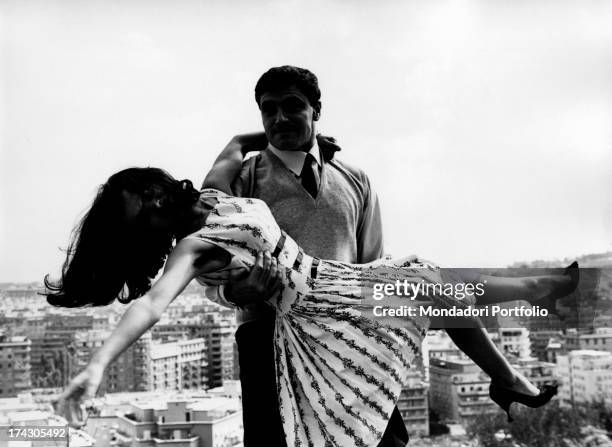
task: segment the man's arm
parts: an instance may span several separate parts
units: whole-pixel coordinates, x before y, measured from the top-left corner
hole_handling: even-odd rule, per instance
[[[227,177],[222,181],[225,183],[229,182],[229,186],[224,185],[232,195],[239,197],[250,196],[252,192],[252,178],[256,156],[252,158],[240,161],[240,170],[236,173],[232,172],[232,180]],[[226,296],[225,284],[215,284],[211,280],[211,284],[207,285],[205,291],[205,295],[210,300],[225,307],[235,308],[238,303]],[[236,164],[237,157],[235,155],[236,147],[239,146],[242,153],[246,152],[242,146],[245,146],[244,142],[240,140],[240,136],[234,136],[227,146],[233,146],[234,154],[230,153],[231,161],[227,162],[225,166],[231,166],[230,170],[234,171]],[[262,150],[266,147],[262,138],[261,140],[261,134],[254,134],[259,136],[254,140],[262,147],[257,147],[251,140],[248,146],[249,150]],[[210,171],[202,185],[202,188],[210,187]],[[227,274],[220,280],[237,282],[237,278],[230,278],[229,272],[224,272]],[[214,174],[213,179],[218,177],[218,174]]]
[[[202,186],[204,188],[214,188],[229,194],[232,194],[231,186],[235,178],[240,174],[245,154],[250,151],[259,150],[267,144],[267,140],[264,132],[256,132],[258,133],[245,134],[234,136],[216,159],[212,167],[206,176]]]
[[[364,199],[362,219],[358,227],[357,237],[358,263],[367,263],[382,257],[384,253],[384,249],[382,225],[382,221],[379,202],[376,193],[372,189],[368,177],[363,174],[363,183]]]
[[[341,170],[345,170],[350,177],[360,186],[358,188],[363,200],[361,204],[362,212],[357,227],[356,233],[357,257],[356,261],[359,263],[367,263],[383,257],[384,253],[384,249],[382,223],[380,207],[377,195],[372,189],[369,179],[365,173],[361,170],[342,163],[337,163]],[[342,150],[333,137],[323,136],[319,134],[317,140],[324,159],[333,163],[335,152]]]
[[[272,297],[277,293],[282,282],[282,271],[278,269],[277,259],[271,256],[269,252],[259,253],[255,266],[251,270],[243,269],[235,269],[230,271],[224,272],[225,285],[221,284],[216,286],[211,285],[206,288],[205,294],[210,300],[226,307],[235,308],[235,307],[244,308],[250,305],[262,302]]]
[[[233,272],[223,277],[225,284],[214,285],[214,281],[210,286],[206,288],[205,295],[212,301],[227,307],[238,307],[243,308],[249,305],[262,302],[274,295],[275,291],[261,288],[260,283],[253,275],[248,272]],[[240,171],[234,178],[230,186],[231,194],[240,197],[252,197],[254,192],[255,180],[255,170],[260,156],[255,156],[243,161]],[[248,147],[253,150],[263,150],[266,146],[259,146],[251,144]],[[256,143],[261,143],[261,139],[256,139]],[[236,143],[234,139],[230,144]],[[206,181],[203,187],[207,186]]]

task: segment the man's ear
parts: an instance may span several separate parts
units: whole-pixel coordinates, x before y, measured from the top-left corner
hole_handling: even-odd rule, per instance
[[[317,103],[313,108],[314,110],[313,115],[313,119],[314,121],[318,121],[320,117],[321,111],[321,102],[317,102]]]

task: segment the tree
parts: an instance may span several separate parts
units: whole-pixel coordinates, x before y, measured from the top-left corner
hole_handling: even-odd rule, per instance
[[[468,432],[479,440],[485,447],[505,447],[513,444],[495,439],[495,434],[502,430],[510,434],[513,440],[518,444],[531,447],[566,447],[570,445],[582,445],[586,437],[583,427],[590,426],[607,430],[612,426],[612,412],[602,404],[596,403],[568,408],[559,406],[556,400],[538,409],[533,409],[517,404],[513,405],[511,412],[515,422],[508,423],[503,412],[489,415],[484,414],[477,418],[468,428]]]

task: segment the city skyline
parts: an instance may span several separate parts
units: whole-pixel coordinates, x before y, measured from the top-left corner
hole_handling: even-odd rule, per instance
[[[127,444],[135,438],[177,442],[181,440],[189,445],[205,445],[209,435],[202,427],[219,424],[231,444],[239,447],[241,436],[240,389],[232,356],[225,357],[216,337],[204,339],[194,318],[208,314],[231,323],[233,313],[209,303],[197,287],[190,287],[189,292],[171,305],[162,322],[139,340],[133,352],[126,352],[109,367],[84,432],[93,439],[117,439]],[[0,291],[10,304],[0,316],[5,318],[7,333],[20,335],[0,336],[0,369],[14,371],[0,379],[0,421],[57,421],[48,404],[61,390],[58,383],[25,386],[26,382],[20,372],[31,374],[32,379],[53,368],[37,360],[43,352],[68,352],[77,362],[62,380],[74,376],[104,339],[117,314],[113,306],[102,309],[53,309],[52,313],[39,311],[46,305],[35,298],[31,289],[12,288]],[[602,394],[607,404],[612,401],[612,328],[599,328],[591,333],[559,329],[518,329],[502,328],[488,333],[513,366],[540,387],[561,378],[565,387],[551,406],[529,413],[520,408],[513,408],[512,415],[522,420],[556,411],[571,412],[574,405],[589,405],[589,399]],[[415,362],[399,399],[398,407],[411,435],[412,442],[420,445],[418,439],[441,440],[439,429],[440,425],[463,427],[463,439],[474,439],[471,430],[485,417],[494,416],[501,411],[488,397],[489,378],[456,347],[445,331],[433,331],[425,338],[422,361]],[[220,359],[220,371],[226,366],[234,373],[217,382],[204,380],[207,368],[214,367],[215,358]],[[231,334],[218,327],[217,335],[233,342]],[[570,364],[585,359],[579,371]],[[168,429],[175,427],[167,424],[180,424],[180,431]],[[75,335],[74,343],[61,342]],[[11,363],[20,361],[21,368],[14,367]]]

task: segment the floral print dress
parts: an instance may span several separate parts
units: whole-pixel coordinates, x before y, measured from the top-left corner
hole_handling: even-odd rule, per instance
[[[204,189],[201,194],[205,200],[216,199],[216,203],[202,228],[188,237],[199,239],[225,249],[233,257],[226,269],[252,266],[258,251],[269,250],[283,268],[283,290],[268,302],[276,308],[275,349],[278,399],[287,446],[376,446],[381,438],[406,380],[409,369],[413,366],[429,323],[426,317],[376,317],[372,309],[381,303],[373,298],[373,288],[376,283],[391,283],[397,280],[430,283],[440,281],[439,268],[425,262],[383,259],[360,265],[314,258],[304,253],[294,240],[280,229],[266,204],[258,199],[234,197],[213,189]],[[386,297],[386,304],[414,305],[414,301],[399,297]],[[439,305],[465,305],[447,298],[445,302],[433,303]]]

